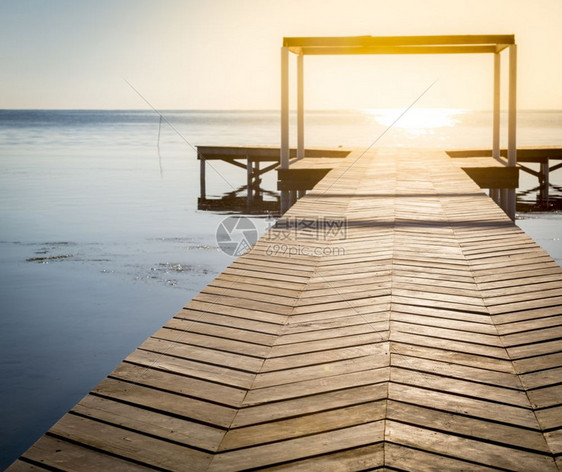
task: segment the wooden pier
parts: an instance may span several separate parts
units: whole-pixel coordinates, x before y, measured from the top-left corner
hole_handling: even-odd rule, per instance
[[[562,270],[443,152],[380,148],[366,153],[352,152],[300,199],[250,251],[236,260],[165,325],[142,344],[24,454],[9,471],[73,470],[172,471],[302,470],[307,471],[394,470],[514,471],[562,471]]]

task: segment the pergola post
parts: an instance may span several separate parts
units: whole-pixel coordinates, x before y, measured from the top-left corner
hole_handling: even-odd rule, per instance
[[[289,165],[289,47],[282,47],[281,50],[281,137],[280,160],[280,169],[288,169]],[[286,191],[281,191],[281,212],[282,214],[287,211],[290,206],[289,199],[289,193]]]
[[[517,163],[516,136],[516,97],[517,75],[517,46],[513,44],[509,46],[509,93],[508,116],[508,167],[515,167]],[[510,189],[508,198],[507,213],[513,221],[515,219],[516,201],[516,189]]]
[[[500,73],[501,57],[499,51],[494,54],[494,81],[493,94],[494,92],[493,103],[493,157],[499,160],[500,156],[500,90],[501,86],[500,77]]]
[[[297,144],[297,158],[299,159],[304,158],[304,74],[303,67],[304,57],[302,51],[297,57],[297,129],[298,131],[297,135],[298,139]]]

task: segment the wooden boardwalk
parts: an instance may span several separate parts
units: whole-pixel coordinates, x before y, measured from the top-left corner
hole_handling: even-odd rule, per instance
[[[385,150],[351,154],[302,199],[246,254],[236,260],[160,330],[148,339],[40,439],[9,470],[229,471],[255,469],[317,471],[382,470],[446,471],[561,471],[562,465],[562,269],[494,204],[444,152]],[[315,228],[318,221],[340,223],[345,216],[346,226]]]

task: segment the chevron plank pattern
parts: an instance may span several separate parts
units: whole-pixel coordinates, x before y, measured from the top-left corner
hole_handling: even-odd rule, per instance
[[[247,253],[239,258],[125,360],[38,441],[8,470],[236,471],[241,470],[350,471],[358,470],[553,471],[562,469],[562,269],[526,235],[442,152],[387,149],[367,153],[353,152],[302,199]],[[343,221],[346,226],[316,228],[318,222]]]

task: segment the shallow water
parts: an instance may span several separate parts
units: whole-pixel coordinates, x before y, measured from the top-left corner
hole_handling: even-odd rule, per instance
[[[155,331],[233,260],[217,247],[215,233],[224,215],[197,211],[199,168],[192,145],[278,144],[278,112],[167,112],[163,114],[182,136],[152,112],[0,111],[0,302],[3,310],[0,322],[0,416],[3,426],[0,432],[0,469],[12,461],[146,338]],[[376,146],[402,146],[440,148],[489,147],[491,119],[488,113],[445,113],[449,120],[436,127],[410,130],[397,126],[377,141]],[[307,146],[370,146],[386,128],[387,112],[324,112],[307,114]],[[525,145],[562,145],[562,113],[534,112],[520,115],[519,143]],[[517,223],[557,260],[562,262],[561,214],[526,214]],[[208,194],[218,196],[245,183],[245,171],[215,162],[208,171]],[[267,225],[266,219],[252,219],[261,233]],[[272,173],[265,180],[265,186],[273,190],[275,185]],[[532,178],[523,185],[534,185]]]

